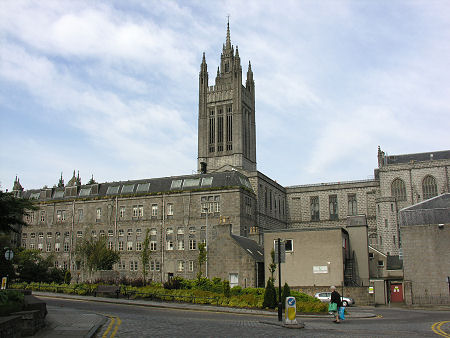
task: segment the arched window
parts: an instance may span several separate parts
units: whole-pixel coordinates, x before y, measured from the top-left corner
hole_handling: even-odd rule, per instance
[[[397,201],[405,201],[406,199],[406,191],[405,184],[403,180],[399,178],[397,178],[392,182],[391,187],[391,195],[396,198]]]
[[[424,199],[428,199],[437,195],[437,188],[436,181],[434,177],[430,175],[429,175],[425,177],[422,184],[423,196]]]

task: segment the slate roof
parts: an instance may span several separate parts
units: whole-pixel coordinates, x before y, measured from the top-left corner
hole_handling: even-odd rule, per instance
[[[398,255],[393,256],[389,255],[387,257],[387,270],[401,270],[403,267],[403,259],[402,261]]]
[[[60,188],[56,187],[47,190],[52,192],[44,198],[40,193],[41,189],[28,190],[23,192],[22,197],[27,198],[33,198],[37,200],[60,200],[77,198],[104,197],[120,196],[158,193],[200,190],[217,190],[222,188],[237,187],[243,187],[252,191],[252,187],[247,177],[236,171],[229,171],[225,172],[218,172],[203,174],[188,175],[126,181],[108,182],[90,185],[82,185],[77,187],[76,195],[68,195],[66,189],[71,187],[64,187]],[[148,188],[146,189],[146,184],[149,184]]]
[[[393,164],[408,163],[411,161],[415,161],[419,162],[424,161],[435,160],[450,159],[450,150],[444,150],[446,151],[441,151],[421,153],[410,154],[394,155],[385,156],[385,164]]]
[[[237,243],[240,246],[257,262],[264,262],[264,250],[262,246],[261,246],[256,242],[248,238],[231,234],[232,239],[234,239]]]
[[[429,224],[450,224],[450,193],[446,193],[432,198],[416,204],[402,209],[399,212],[400,226],[426,225]]]

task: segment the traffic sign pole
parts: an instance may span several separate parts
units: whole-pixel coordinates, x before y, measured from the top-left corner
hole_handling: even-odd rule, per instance
[[[278,314],[278,321],[282,322],[282,304],[281,295],[282,297],[281,288],[281,239],[279,238],[277,239],[278,245],[278,259],[279,285],[279,293]]]

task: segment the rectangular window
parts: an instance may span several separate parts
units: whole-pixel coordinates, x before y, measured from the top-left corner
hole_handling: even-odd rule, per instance
[[[157,217],[158,213],[158,205],[156,204],[152,204],[152,217]]]
[[[83,237],[83,232],[81,231],[77,231],[77,237],[79,238]]]
[[[177,266],[177,271],[180,272],[184,271],[185,267],[185,262],[181,260],[179,260]]]
[[[101,215],[102,214],[101,210],[102,212],[101,208],[97,208],[96,211],[96,220],[97,222],[101,220]]]
[[[142,205],[141,205],[139,206],[138,207],[138,217],[143,217],[144,213],[144,209]]]
[[[42,239],[43,239],[44,235],[43,236],[43,232],[39,232],[38,235],[39,238]]]
[[[126,269],[126,265],[125,261],[120,261],[118,264],[118,269],[120,270],[124,270]]]
[[[60,243],[55,243],[55,252],[59,252],[60,250]]]
[[[123,251],[124,247],[123,243],[124,242],[120,241],[118,243],[118,249],[119,251]]]
[[[177,241],[177,249],[180,250],[184,250],[184,241],[185,240],[181,239]]]
[[[30,249],[35,249],[35,244],[34,243],[30,243]]]
[[[47,238],[52,238],[52,232],[47,232]]]
[[[40,214],[40,220],[41,222],[45,222],[45,218],[46,214],[45,216],[45,211],[41,211]]]
[[[159,261],[155,261],[155,271],[160,271],[160,262]]]
[[[113,237],[114,235],[114,234],[113,230],[108,230],[108,237]]]
[[[285,251],[288,252],[293,252],[293,240],[291,239],[287,239],[283,242],[285,242]]]
[[[205,216],[206,212],[219,214],[220,212],[220,196],[202,196],[201,199],[201,214]]]
[[[142,232],[142,230],[138,228],[137,230],[136,228],[136,236],[141,236]]]
[[[167,243],[167,245],[166,250],[170,251],[173,250],[174,246],[173,247],[173,242],[172,240],[168,240]]]
[[[154,261],[150,261],[150,271],[154,271],[155,269],[155,262]]]
[[[134,206],[133,207],[133,218],[137,218],[138,216],[138,206],[136,205]]]
[[[310,198],[310,205],[311,217],[311,221],[318,221],[320,220],[319,207],[319,198],[318,196],[314,196]]]
[[[157,249],[157,241],[151,241],[150,244],[150,250],[152,251],[156,251]]]
[[[189,239],[189,250],[196,250],[196,240],[194,239]]]
[[[64,252],[69,252],[69,244],[70,243],[66,242],[64,244]]]
[[[109,250],[113,250],[113,242],[109,241],[108,244],[108,248]]]
[[[190,260],[189,263],[189,270],[191,273],[194,269],[194,261]]]
[[[337,199],[337,195],[330,195],[329,198],[329,208],[330,220],[338,220],[338,210]]]
[[[84,210],[82,209],[78,209],[78,220],[80,223],[83,219],[84,215]]]
[[[128,229],[127,232],[127,236],[132,236],[133,232],[133,230],[132,229]]]
[[[136,251],[142,251],[142,242],[137,242],[136,245]]]
[[[119,212],[119,216],[120,218],[124,218],[125,216],[125,209],[126,211],[125,207],[120,207]]]
[[[133,249],[133,243],[132,241],[128,241],[127,244],[127,251],[132,251]]]
[[[357,215],[357,205],[356,194],[349,194],[348,197],[348,215]]]
[[[230,288],[232,288],[236,286],[238,286],[238,273],[230,273],[229,276]]]
[[[123,229],[119,229],[118,231],[118,235],[119,237],[123,237],[124,235],[124,230]],[[111,230],[110,230],[111,232],[113,231]]]
[[[52,246],[51,243],[47,243],[46,247],[46,251],[48,252],[52,252],[51,251]]]
[[[173,212],[174,212],[173,208],[173,204],[172,203],[168,203],[167,206],[167,215],[169,216],[173,216]]]

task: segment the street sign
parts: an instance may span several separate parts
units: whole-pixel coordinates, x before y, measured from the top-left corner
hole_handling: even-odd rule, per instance
[[[280,261],[281,263],[285,263],[286,253],[285,246],[285,242],[283,241],[281,241],[280,248],[280,255],[281,259]],[[279,253],[278,246],[278,241],[275,240],[275,246],[274,250],[275,256],[275,262],[277,265],[279,261],[278,258],[278,251]]]
[[[369,286],[368,290],[369,294],[373,294],[374,292],[374,287],[373,286]]]
[[[297,324],[296,317],[296,301],[295,297],[288,297],[286,298],[285,311],[285,324]]]
[[[13,251],[8,249],[8,250],[5,251],[5,259],[8,260],[12,260],[14,255]]]

